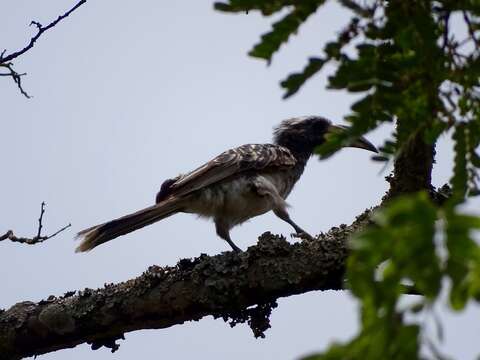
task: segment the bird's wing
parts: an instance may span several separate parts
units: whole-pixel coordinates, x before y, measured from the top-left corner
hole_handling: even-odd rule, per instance
[[[286,148],[278,145],[270,144],[247,144],[224,152],[205,164],[187,174],[181,175],[171,181],[168,185],[167,196],[173,195],[180,196],[188,194],[194,191],[225,179],[230,176],[250,170],[256,170],[272,168],[288,168],[292,167],[296,164],[296,160],[292,153]]]

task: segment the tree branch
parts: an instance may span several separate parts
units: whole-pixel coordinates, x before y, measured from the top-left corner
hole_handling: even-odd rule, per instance
[[[6,68],[10,71],[6,73],[1,73],[0,76],[10,76],[14,81],[17,85],[20,91],[25,97],[30,98],[27,92],[22,88],[21,81],[21,76],[26,75],[17,73],[13,68],[13,64],[10,61],[14,59],[28,51],[35,45],[36,41],[40,38],[42,34],[57,25],[61,21],[67,17],[79,7],[84,4],[87,0],[80,0],[75,6],[62,15],[58,16],[58,18],[50,23],[46,27],[37,21],[31,21],[30,26],[34,25],[37,29],[37,33],[32,37],[27,45],[23,48],[7,55],[5,55],[6,51],[4,49],[0,55],[0,66]]]
[[[417,192],[422,190],[426,190],[431,193],[435,191],[431,182],[431,174],[433,166],[435,153],[435,146],[432,144],[427,144],[424,140],[424,131],[418,131],[405,145],[395,161],[393,175],[388,176],[386,179],[390,184],[390,188],[383,200],[388,200],[399,195]]]
[[[45,241],[57,235],[65,230],[71,226],[70,223],[52,234],[47,236],[42,236],[41,233],[43,226],[43,216],[45,212],[45,202],[41,202],[41,210],[40,215],[38,221],[38,226],[37,235],[31,238],[21,237],[17,237],[12,230],[8,230],[4,235],[0,235],[0,241],[6,240],[10,240],[13,242],[17,242],[31,245],[40,243]]]
[[[332,228],[328,233],[319,235],[316,240],[307,241],[291,244],[281,237],[266,233],[261,236],[257,245],[240,254],[229,252],[214,256],[202,255],[198,258],[181,260],[175,267],[152,266],[139,277],[119,284],[106,284],[104,288],[94,290],[86,289],[77,293],[71,292],[59,298],[52,296],[38,303],[21,302],[0,313],[0,352],[7,360],[41,354],[64,348],[70,348],[85,342],[91,343],[93,349],[108,345],[114,352],[118,347],[115,340],[123,337],[124,333],[140,329],[165,328],[188,321],[197,321],[206,316],[222,317],[233,325],[239,322],[248,322],[256,336],[261,336],[269,326],[268,317],[278,298],[315,290],[342,289],[347,253],[347,240],[352,233],[368,224],[370,211],[366,210],[352,225]]]
[[[46,26],[42,26],[39,22],[35,21],[30,22],[30,26],[34,24],[37,28],[37,34],[31,38],[28,44],[22,49],[14,52],[8,55],[4,56],[5,50],[0,56],[0,63],[8,62],[14,59],[23,54],[32,48],[43,33],[55,26],[61,21],[70,15],[74,11],[79,7],[85,3],[86,3],[86,0],[80,0],[77,4],[65,13],[61,15],[55,20],[50,23]]]
[[[5,73],[0,73],[0,76],[8,76],[12,78],[16,84],[20,91],[22,95],[23,95],[27,98],[31,98],[31,97],[23,88],[21,82],[21,77],[27,74],[25,73],[17,73],[13,68],[13,64],[11,63],[3,63],[5,64],[0,63],[0,67],[6,68],[9,71]]]
[[[470,18],[468,15],[467,11],[463,10],[462,12],[464,20],[467,26],[468,31],[470,35],[471,39],[474,42],[477,49],[480,47],[480,41],[476,38],[475,34],[475,30],[473,26],[472,25]]]

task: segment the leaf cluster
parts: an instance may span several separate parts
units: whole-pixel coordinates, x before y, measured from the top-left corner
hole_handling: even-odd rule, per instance
[[[424,330],[424,324],[418,314],[431,315],[435,303],[439,301],[440,292],[448,286],[449,304],[452,309],[459,311],[464,309],[468,301],[480,301],[480,248],[473,238],[473,232],[480,229],[480,218],[470,215],[460,214],[448,207],[439,209],[431,201],[426,191],[394,200],[386,207],[376,213],[373,219],[375,225],[366,230],[352,239],[352,254],[349,261],[347,274],[352,292],[361,302],[361,329],[357,335],[347,343],[334,345],[323,354],[312,355],[308,360],[341,359],[414,359],[421,358],[421,344],[429,344],[432,357],[442,359],[440,351],[433,346],[437,339],[431,339],[429,334]],[[416,292],[422,296],[418,297],[407,306],[402,301],[405,291],[405,284],[412,284]]]
[[[480,217],[462,213],[459,209],[469,198],[480,193],[478,183],[480,132],[480,3],[476,0],[391,0],[337,0],[350,14],[344,26],[334,39],[324,45],[321,54],[310,57],[302,70],[292,73],[280,83],[285,90],[284,97],[289,98],[298,92],[307,81],[319,73],[326,63],[334,64],[335,70],[328,80],[328,88],[362,95],[345,118],[350,125],[348,131],[332,135],[316,152],[323,157],[330,156],[341,147],[383,124],[392,122],[396,124],[395,131],[384,141],[379,158],[398,160],[405,153],[414,158],[413,143],[419,140],[432,148],[442,134],[451,135],[453,140],[454,164],[451,177],[452,195],[441,207],[430,199],[426,191],[404,195],[387,202],[372,220],[376,224],[352,239],[352,252],[348,266],[348,279],[353,293],[361,302],[361,329],[353,339],[343,344],[334,344],[322,354],[313,355],[306,359],[420,359],[422,346],[431,344],[423,324],[414,314],[429,314],[440,299],[440,293],[447,292],[451,309],[462,310],[469,301],[480,301],[480,248],[474,237],[476,231],[480,229]],[[269,61],[301,26],[325,1],[232,0],[214,5],[218,10],[232,12],[258,11],[267,16],[283,11],[286,15],[274,24],[248,54]],[[411,284],[422,296],[414,305],[404,307],[400,301],[405,291],[405,284]],[[440,352],[430,345],[430,357],[442,358]]]

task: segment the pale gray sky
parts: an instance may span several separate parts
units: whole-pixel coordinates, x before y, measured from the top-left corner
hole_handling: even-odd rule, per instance
[[[257,14],[229,15],[213,12],[213,1],[89,1],[62,23],[41,38],[33,50],[14,62],[18,71],[28,73],[23,86],[35,98],[28,100],[22,97],[10,79],[1,79],[0,163],[3,175],[0,190],[0,233],[12,228],[20,235],[34,235],[41,200],[46,200],[45,231],[51,232],[71,221],[73,228],[42,245],[26,246],[5,242],[0,243],[0,271],[2,275],[1,308],[23,300],[37,301],[51,294],[59,295],[68,290],[97,287],[137,276],[152,264],[175,264],[180,258],[197,256],[201,253],[216,254],[229,249],[228,245],[216,237],[212,223],[187,215],[178,215],[102,246],[87,254],[74,254],[73,234],[84,228],[150,205],[160,184],[164,179],[192,169],[228,148],[246,143],[271,141],[271,128],[283,119],[294,116],[317,114],[341,123],[353,98],[341,92],[325,90],[325,73],[309,82],[298,95],[284,102],[278,83],[286,74],[303,67],[307,56],[318,54],[324,44],[343,24],[346,15],[332,3],[321,9],[275,57],[272,65],[247,57],[246,53],[269,27],[269,22]],[[232,329],[222,321],[209,318],[163,330],[141,331],[127,334],[118,352],[112,355],[107,348],[92,352],[87,344],[42,356],[46,360],[68,359],[197,358],[224,359],[293,359],[309,352],[324,349],[331,341],[348,339],[357,329],[356,305],[347,292],[316,292],[280,300],[265,339],[255,339],[246,324]],[[386,189],[382,165],[371,161],[367,152],[348,149],[323,162],[312,159],[303,177],[288,200],[294,220],[312,234],[328,230],[331,226],[350,222],[365,208],[377,204]],[[3,3],[0,14],[0,47],[15,50],[27,42],[34,29],[27,28],[32,19],[46,23],[73,5],[76,0],[17,0]],[[441,310],[447,324],[447,351],[462,359],[472,359],[478,350],[479,312],[475,307],[459,318]],[[232,237],[243,249],[255,243],[257,236],[266,230],[287,235],[292,231],[287,225],[268,213],[232,231]],[[443,138],[434,175],[436,184],[446,183],[451,169],[452,154],[449,141]],[[369,139],[379,145],[387,129],[369,135]]]

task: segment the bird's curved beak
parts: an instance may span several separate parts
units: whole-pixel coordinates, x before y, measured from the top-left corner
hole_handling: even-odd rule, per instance
[[[354,141],[350,144],[344,146],[347,147],[352,147],[359,148],[378,153],[378,151],[376,147],[364,137],[359,137]],[[333,134],[341,132],[343,132],[349,128],[347,126],[337,125],[330,125],[327,131],[327,133],[331,133]]]

